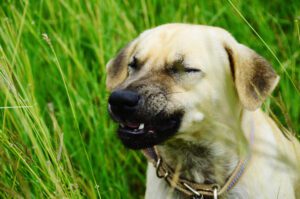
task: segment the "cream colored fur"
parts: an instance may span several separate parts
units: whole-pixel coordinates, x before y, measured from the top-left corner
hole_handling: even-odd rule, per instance
[[[235,187],[227,194],[219,197],[225,198],[273,199],[278,198],[290,199],[299,198],[300,148],[298,141],[291,135],[286,138],[269,116],[260,110],[260,105],[275,87],[279,79],[271,67],[266,61],[252,50],[236,41],[228,32],[220,28],[196,25],[176,24],[167,24],[144,32],[126,47],[126,53],[122,56],[129,61],[135,51],[139,57],[147,60],[139,73],[134,76],[125,68],[120,68],[119,74],[112,75],[111,61],[108,65],[108,74],[107,83],[109,90],[118,87],[123,87],[154,71],[162,70],[164,63],[170,62],[183,55],[186,65],[201,69],[203,73],[183,75],[174,84],[170,84],[171,100],[174,107],[179,106],[184,108],[185,112],[180,129],[171,139],[158,147],[160,154],[168,164],[179,170],[183,176],[190,180],[202,183],[205,179],[206,172],[213,172],[212,176],[221,186],[235,167],[240,157],[243,157],[250,151],[246,150],[250,147],[252,156],[243,175]],[[146,199],[184,198],[182,194],[175,191],[162,179],[157,178],[153,166],[149,163],[147,174]],[[249,146],[249,139],[251,128],[254,128],[254,145]],[[209,152],[207,158],[201,150],[197,157],[197,147],[207,148]]]

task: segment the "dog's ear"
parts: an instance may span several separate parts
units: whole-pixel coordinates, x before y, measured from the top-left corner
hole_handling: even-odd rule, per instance
[[[242,104],[246,109],[250,110],[254,110],[260,107],[263,102],[268,95],[273,91],[279,81],[279,77],[274,70],[271,65],[266,60],[251,49],[241,44],[235,43],[234,48],[233,46],[225,45],[225,49],[228,55],[229,60],[234,82],[236,87],[239,98]]]
[[[107,75],[106,80],[106,88],[110,91],[123,82],[126,78],[128,74],[128,66],[127,68],[128,63],[127,62],[129,53],[128,51],[130,46],[129,44],[124,47],[124,48],[120,50],[116,57],[112,59],[107,63],[106,68]]]

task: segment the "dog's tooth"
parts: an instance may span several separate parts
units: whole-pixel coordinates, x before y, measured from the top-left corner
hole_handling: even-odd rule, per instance
[[[142,123],[140,124],[138,129],[140,130],[144,129],[144,123]]]
[[[120,125],[123,129],[125,126],[125,125],[121,123],[120,124]]]
[[[148,133],[152,133],[151,134],[155,132],[153,130],[149,130]]]

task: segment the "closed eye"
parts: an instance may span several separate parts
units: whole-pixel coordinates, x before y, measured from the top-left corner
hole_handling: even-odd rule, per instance
[[[170,65],[168,66],[172,66],[171,67],[167,69],[169,73],[174,75],[176,74],[191,73],[195,73],[202,72],[201,69],[190,67],[185,63],[184,64],[184,60],[183,57],[180,57],[180,58],[176,60]]]
[[[201,72],[201,70],[196,68],[184,68],[184,72],[189,73]]]

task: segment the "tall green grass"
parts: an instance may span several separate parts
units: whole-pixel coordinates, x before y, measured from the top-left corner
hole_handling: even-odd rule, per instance
[[[228,30],[241,42],[256,50],[271,62],[281,77],[281,81],[272,98],[267,101],[264,106],[281,124],[292,132],[300,132],[300,46],[300,9],[300,1],[218,1],[135,0],[117,1],[112,0],[68,1],[61,0],[53,1],[26,1],[0,1],[0,198],[43,198],[47,197],[60,198],[143,198],[146,160],[138,153],[125,149],[116,138],[114,125],[108,116],[106,108],[107,94],[105,87],[105,63],[124,45],[144,30],[164,23],[177,22],[195,23],[220,26]]]

